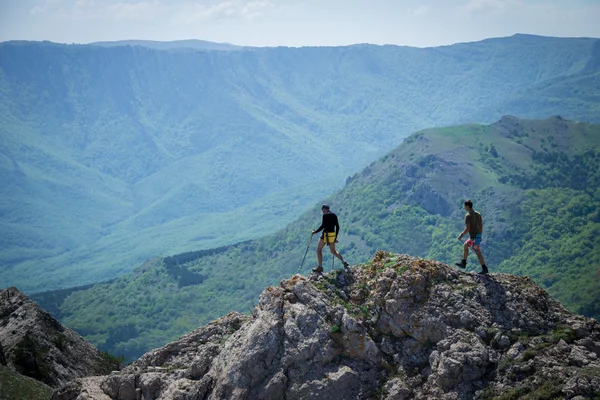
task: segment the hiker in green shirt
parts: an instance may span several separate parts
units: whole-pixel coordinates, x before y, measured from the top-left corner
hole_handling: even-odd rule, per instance
[[[469,248],[472,248],[476,255],[481,265],[482,269],[478,274],[487,274],[488,272],[483,256],[481,253],[481,244],[483,228],[483,222],[481,214],[473,209],[473,204],[471,200],[464,201],[464,208],[467,212],[465,216],[465,228],[458,238],[459,242],[468,232],[469,236],[469,239],[465,241],[464,245],[463,258],[460,263],[456,263],[455,265],[461,268],[466,268],[468,253],[469,255]]]

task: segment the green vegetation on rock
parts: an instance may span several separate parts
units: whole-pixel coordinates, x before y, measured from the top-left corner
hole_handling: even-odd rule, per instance
[[[4,365],[0,365],[0,400],[48,400],[51,398],[52,388],[35,379],[25,376],[13,371]]]

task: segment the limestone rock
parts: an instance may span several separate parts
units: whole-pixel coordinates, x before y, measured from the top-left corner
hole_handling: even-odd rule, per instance
[[[0,344],[0,364],[3,365],[7,365],[6,357],[5,356],[1,343]]]
[[[122,370],[100,378],[85,378],[54,391],[55,400],[74,399],[87,393],[102,393],[112,399],[289,399],[461,399],[505,397],[516,398],[525,391],[533,398],[554,398],[591,397],[600,395],[599,371],[600,325],[594,320],[571,314],[529,278],[498,274],[483,276],[463,272],[440,263],[407,256],[379,252],[371,263],[324,275],[296,276],[264,291],[251,316],[233,313],[202,327],[159,349],[153,350]]]
[[[15,288],[11,288],[4,290],[0,290],[0,350],[0,363],[3,359],[5,364],[15,371],[38,380],[54,388],[58,387],[77,378],[108,373],[113,369],[118,368],[118,363],[110,362],[94,347],[73,331],[64,327],[48,313],[42,310],[30,299]]]
[[[389,380],[386,384],[386,388],[387,396],[384,398],[387,400],[408,400],[412,398],[412,391],[402,379],[394,378]]]

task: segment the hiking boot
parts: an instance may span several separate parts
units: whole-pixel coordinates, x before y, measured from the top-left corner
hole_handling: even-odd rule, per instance
[[[460,268],[465,269],[467,264],[466,265],[466,260],[462,259],[460,263],[455,263],[456,266]]]
[[[488,270],[486,266],[484,265],[483,264],[482,269],[479,273],[479,274],[483,275],[488,274],[489,271]]]
[[[345,261],[343,263],[343,267],[345,268],[349,268],[349,264]]]
[[[323,271],[323,267],[321,266],[317,266],[317,267],[312,269],[313,272],[316,273],[322,273]]]

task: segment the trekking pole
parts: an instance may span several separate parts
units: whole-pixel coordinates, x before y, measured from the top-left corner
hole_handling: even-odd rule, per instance
[[[297,272],[298,273],[302,270],[307,254],[314,234],[312,233],[311,233],[306,250],[300,267],[299,268]]]

